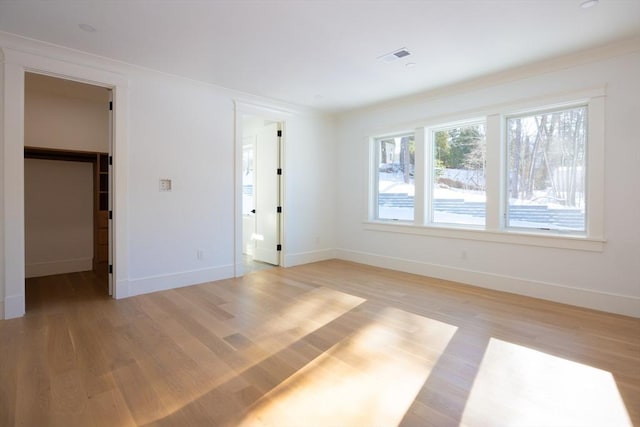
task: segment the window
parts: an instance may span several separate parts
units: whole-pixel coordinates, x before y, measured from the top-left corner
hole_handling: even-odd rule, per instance
[[[486,207],[486,181],[485,174],[486,158],[485,123],[471,123],[458,126],[434,130],[430,133],[433,149],[432,173],[431,212],[431,222],[435,224],[447,224],[479,226],[485,225]]]
[[[414,214],[415,184],[414,180],[415,160],[415,134],[406,134],[375,139],[377,171],[376,208],[376,219],[414,221]]]
[[[368,229],[445,237],[589,250],[602,250],[604,239],[604,89],[583,92],[572,100],[564,97],[553,98],[546,105],[522,103],[512,109],[505,107],[487,107],[488,114],[474,118],[416,126],[414,131],[371,139],[371,157],[370,205]]]
[[[506,212],[507,226],[543,230],[585,231],[586,188],[585,184],[587,129],[587,106],[507,117],[506,123],[508,159],[508,175],[507,188],[508,202]]]

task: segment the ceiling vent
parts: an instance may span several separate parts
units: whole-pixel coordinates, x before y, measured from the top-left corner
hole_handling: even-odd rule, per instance
[[[400,59],[405,58],[411,55],[411,52],[409,51],[405,48],[402,48],[381,56],[377,58],[379,60],[383,62],[388,63],[393,62]]]

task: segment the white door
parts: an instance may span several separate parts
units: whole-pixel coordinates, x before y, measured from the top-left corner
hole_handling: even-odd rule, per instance
[[[280,176],[277,172],[279,165],[279,153],[278,122],[264,126],[258,133],[255,154],[255,171],[256,175],[255,198],[255,218],[256,224],[254,260],[276,265],[279,265],[279,252],[277,248],[279,244],[280,224],[278,211],[279,201]]]

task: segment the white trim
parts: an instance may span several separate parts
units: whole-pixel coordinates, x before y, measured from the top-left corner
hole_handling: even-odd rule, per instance
[[[127,177],[128,169],[128,79],[120,74],[86,65],[47,57],[0,46],[4,55],[3,134],[3,161],[4,211],[1,220],[5,236],[4,243],[4,258],[5,272],[3,280],[5,303],[5,318],[21,316],[25,313],[24,298],[25,261],[24,256],[24,176],[23,172],[24,128],[24,72],[31,72],[88,83],[112,89],[114,106],[113,135],[113,180],[115,188],[114,193],[114,236],[113,253],[115,257],[113,277],[115,283],[125,283],[128,275],[128,249],[127,245],[128,227],[127,217],[128,181]],[[120,293],[127,294],[127,289],[114,288],[114,298],[121,298]],[[20,306],[9,306],[16,303]]]
[[[242,114],[253,115],[267,118],[268,120],[279,121],[283,121],[287,118],[290,118],[294,113],[292,110],[264,103],[236,100],[234,101],[236,112],[240,111]]]
[[[5,266],[6,262],[5,229],[6,225],[5,216],[6,179],[5,178],[4,161],[0,160],[0,192],[3,194],[0,197],[0,319],[5,319],[5,310],[6,276],[6,271]],[[5,100],[5,92],[4,88],[5,80],[5,74],[4,51],[0,47],[0,59],[2,62],[0,65],[0,130],[0,157],[2,160],[5,156],[5,128],[3,124],[7,116],[4,111],[6,107]]]
[[[235,113],[234,118],[235,122],[234,131],[234,182],[234,243],[233,247],[234,267],[234,277],[240,277],[244,275],[243,256],[243,250],[242,246],[243,238],[242,207],[243,201],[242,196],[243,192],[242,181],[242,170],[243,138],[241,113],[240,112],[240,105],[237,101],[234,105]]]
[[[408,260],[351,250],[338,249],[335,256],[340,259],[424,276],[453,281],[479,287],[526,296],[587,308],[640,318],[640,298],[633,296],[622,295],[572,287],[559,284],[525,279],[516,277],[449,267],[441,265]]]
[[[113,280],[114,285],[114,289],[118,289],[118,293],[117,297],[114,293],[113,298],[116,299],[121,299],[126,298],[132,296],[128,279],[121,279],[117,281]]]
[[[390,125],[371,127],[366,134],[377,138],[395,134],[404,129],[413,129],[421,127],[430,128],[440,128],[442,124],[449,124],[464,123],[470,120],[475,120],[493,115],[517,114],[519,112],[535,111],[535,110],[573,105],[582,102],[587,103],[592,99],[599,97],[606,96],[606,86],[595,87],[543,95],[535,97],[528,97],[497,103],[488,103],[474,108],[430,116],[405,122],[401,122]]]
[[[503,229],[504,222],[503,217],[504,209],[505,191],[501,190],[507,186],[504,182],[506,161],[502,143],[496,144],[490,144],[486,143],[486,159],[485,177],[486,187],[485,196],[486,194],[485,207],[486,211],[485,218],[485,229],[494,232],[499,232]],[[486,130],[485,141],[501,141],[502,135],[504,135],[504,121],[499,114],[494,114],[486,116]]]
[[[426,177],[426,172],[432,170],[431,161],[431,156],[426,155],[432,148],[431,142],[426,134],[426,129],[422,127],[415,129],[414,139],[415,143],[414,162],[414,221],[419,224],[423,224],[427,221],[430,221],[430,209],[427,209],[427,200],[431,200],[431,191],[430,178]]]
[[[324,250],[319,250],[299,253],[289,254],[284,257],[284,267],[290,267],[316,262],[323,261],[335,258],[335,250],[331,249],[322,249]]]
[[[167,290],[220,280],[231,278],[234,274],[233,265],[225,265],[223,266],[187,271],[172,274],[152,276],[135,279],[130,279],[127,284],[129,293],[127,296],[132,296]]]
[[[604,224],[605,200],[604,194],[605,182],[605,96],[592,97],[588,104],[587,160],[586,186],[587,190],[586,211],[586,230],[588,236],[605,236]]]
[[[366,207],[363,220],[366,221],[372,220],[377,217],[378,193],[378,168],[373,166],[379,163],[378,154],[378,148],[376,142],[376,138],[370,136],[366,138],[368,157],[368,169],[366,187],[366,191],[367,197],[365,201]]]
[[[24,69],[18,64],[12,63],[8,51],[3,49],[4,57],[3,90],[3,145],[2,150],[3,192],[2,233],[4,237],[3,257],[4,274],[1,278],[4,291],[5,319],[22,316],[25,312],[24,298],[25,292],[24,264],[25,260],[24,227],[24,78]]]
[[[21,295],[17,295],[9,296],[5,297],[4,304],[4,319],[10,319],[20,317],[24,315],[24,310],[21,308],[25,306],[25,295],[23,294]]]
[[[568,235],[553,235],[531,232],[500,231],[496,232],[483,229],[474,229],[466,227],[455,228],[451,226],[423,226],[383,221],[367,221],[363,223],[364,230],[420,235],[441,238],[447,238],[522,245],[600,252],[604,249],[605,240],[587,238]]]
[[[25,275],[27,278],[44,276],[68,273],[76,272],[89,271],[93,269],[93,257],[87,257],[83,258],[61,260],[41,262],[27,263],[25,266]]]

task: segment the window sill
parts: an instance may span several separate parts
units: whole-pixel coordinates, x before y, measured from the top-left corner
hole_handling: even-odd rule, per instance
[[[511,244],[566,249],[596,252],[603,252],[605,240],[572,235],[553,235],[533,232],[513,231],[491,231],[483,229],[459,228],[452,226],[418,226],[414,224],[382,221],[365,221],[363,225],[365,230],[397,233],[419,235],[432,237],[482,241]]]

